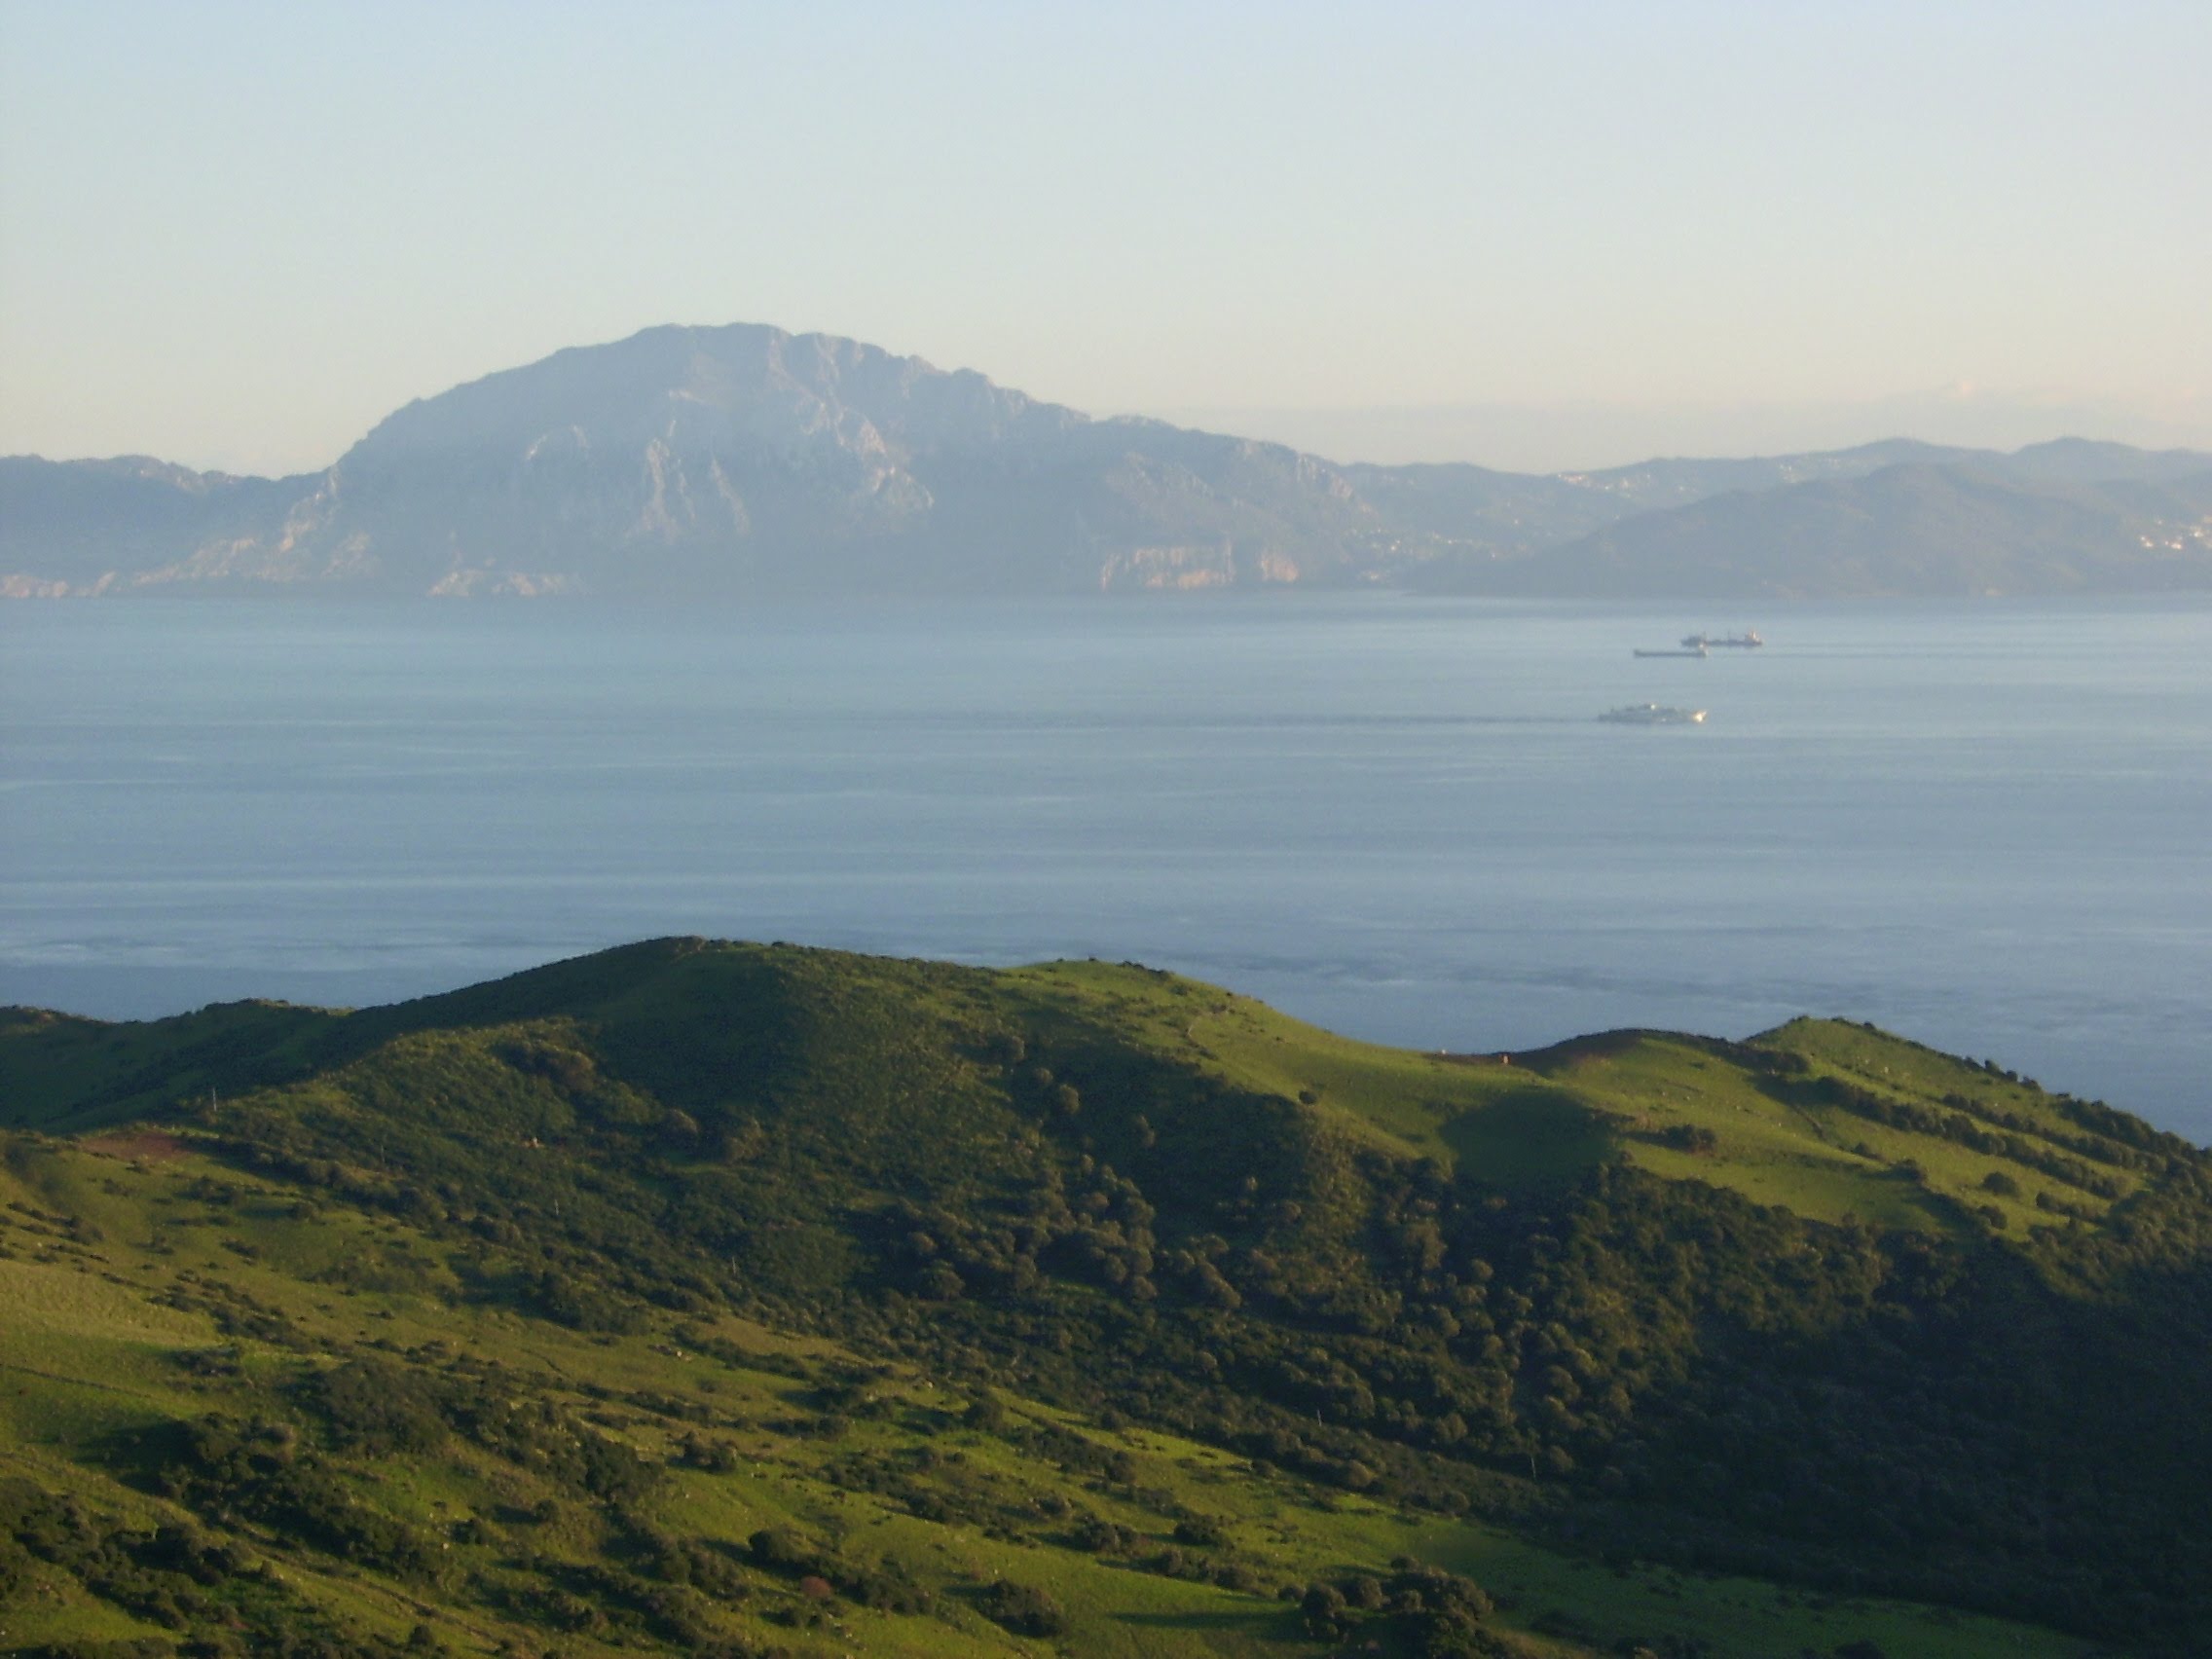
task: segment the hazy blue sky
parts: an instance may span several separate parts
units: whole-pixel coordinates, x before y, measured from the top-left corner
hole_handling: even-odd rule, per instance
[[[393,406],[486,372],[657,322],[754,320],[852,335],[1099,413],[1147,412],[1292,439],[1342,456],[1554,466],[1855,441],[1894,432],[2011,444],[2066,430],[2212,446],[2212,3],[1595,4],[691,6],[0,3],[0,452],[141,453],[245,471],[321,467]]]

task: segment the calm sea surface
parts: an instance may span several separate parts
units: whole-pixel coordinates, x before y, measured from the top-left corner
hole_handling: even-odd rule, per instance
[[[684,614],[483,604],[375,608],[205,601],[0,607],[0,999],[140,1017],[247,994],[357,1005],[444,988],[597,946],[667,932],[772,939],[992,963],[1091,954],[1194,972],[1350,1034],[1433,1048],[1510,1049],[1628,1023],[1745,1035],[1804,1011],[1867,1019],[2121,1105],[2212,1142],[2212,602],[1920,605],[1717,611],[1437,602],[1369,595]],[[1631,647],[1752,624],[1770,645],[1701,660],[1633,660]],[[1648,700],[1710,709],[1704,727],[1633,728],[1594,720],[1608,705]]]

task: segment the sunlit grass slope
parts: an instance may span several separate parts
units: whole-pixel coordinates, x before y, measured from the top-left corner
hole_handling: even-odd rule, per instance
[[[240,1174],[187,1135],[65,1145],[15,1140],[0,1184],[0,1479],[28,1536],[5,1557],[5,1652],[56,1644],[206,1641],[292,1639],[364,1650],[699,1651],[714,1641],[804,1653],[1286,1653],[1329,1650],[1277,1590],[1433,1567],[1475,1578],[1502,1604],[1481,1627],[1534,1653],[1585,1653],[1616,1634],[1703,1639],[1721,1656],[1875,1640],[1893,1653],[2062,1654],[2065,1640],[1996,1621],[1651,1568],[1621,1572],[1516,1539],[1509,1531],[1319,1487],[1188,1440],[968,1388],[742,1319],[651,1311],[628,1334],[591,1333],[457,1293],[461,1252],[395,1219],[302,1203],[289,1188]],[[176,1425],[229,1422],[269,1464],[207,1501],[196,1478]],[[1048,1597],[1064,1627],[1048,1639],[1023,1639],[979,1611],[981,1592],[1003,1580]],[[587,1435],[617,1451],[626,1472],[595,1483],[543,1450]],[[501,1434],[421,1402],[479,1399],[488,1387],[527,1424]],[[825,1596],[750,1542],[770,1528],[834,1587]],[[273,1508],[263,1479],[282,1459],[313,1462],[317,1482]],[[316,1379],[355,1374],[373,1388],[333,1408]]]
[[[1060,962],[1007,976],[1078,1021],[1111,1010],[1115,1038],[1248,1089],[1296,1098],[1340,1133],[1405,1157],[1437,1157],[1467,1176],[1509,1189],[1571,1180],[1616,1158],[1668,1177],[1713,1183],[1815,1219],[1931,1230],[2027,1228],[2075,1214],[2093,1217],[2143,1185],[2133,1168],[2141,1147],[2170,1141],[2119,1113],[2050,1098],[2031,1082],[1851,1022],[1799,1019],[1742,1046],[1660,1032],[1606,1033],[1528,1054],[1430,1054],[1351,1041],[1297,1021],[1258,1002],[1194,981],[1126,966]],[[1867,1097],[1906,1110],[1908,1122],[1884,1122],[1867,1112]],[[2009,1137],[2016,1145],[1982,1146],[1982,1135]],[[1908,1121],[1917,1107],[1935,1121]]]
[[[1345,1041],[1228,992],[1131,965],[1068,963],[999,973],[777,947],[667,940],[396,1007],[345,1014],[253,1003],[124,1027],[18,1011],[0,1017],[0,1651],[86,1641],[264,1651],[855,1652],[1780,1654],[2000,1655],[2186,1648],[2205,1603],[2209,1182],[2204,1155],[2127,1117],[1857,1026],[1800,1020],[1747,1044],[1623,1032],[1514,1056],[1419,1054]]]

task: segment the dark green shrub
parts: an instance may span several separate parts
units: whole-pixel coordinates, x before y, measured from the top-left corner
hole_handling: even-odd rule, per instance
[[[977,1606],[984,1615],[1015,1635],[1041,1639],[1063,1635],[1068,1625],[1063,1611],[1050,1596],[1039,1589],[1001,1579],[987,1586],[977,1597]]]

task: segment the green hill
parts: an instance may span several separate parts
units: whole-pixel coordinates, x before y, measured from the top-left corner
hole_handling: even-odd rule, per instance
[[[0,1651],[1041,1653],[1950,1655],[2186,1651],[2211,1612],[2204,1483],[2212,1458],[2212,1158],[2125,1115],[1861,1027],[1802,1019],[1743,1045],[1627,1031],[1514,1056],[1418,1054],[1337,1039],[1232,993],[1130,965],[1069,963],[1000,973],[773,946],[665,940],[393,1008],[348,1014],[252,1003],[134,1026],[11,1010],[0,1024]]]

